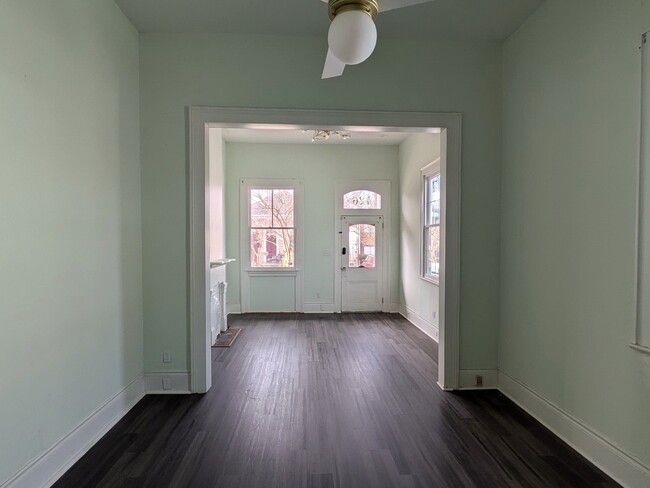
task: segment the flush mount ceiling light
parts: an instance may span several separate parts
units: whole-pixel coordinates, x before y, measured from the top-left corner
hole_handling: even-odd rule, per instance
[[[345,66],[358,64],[366,60],[372,53],[375,47],[377,39],[377,31],[374,22],[379,12],[400,8],[427,2],[432,0],[321,0],[328,3],[329,16],[332,21],[328,34],[328,51],[322,76],[323,79],[342,75]]]
[[[312,142],[315,142],[319,140],[325,140],[329,139],[331,135],[335,135],[339,136],[343,140],[347,140],[351,138],[351,134],[345,131],[327,130],[314,130],[312,136]],[[301,131],[304,133],[308,132],[308,130],[304,129]]]

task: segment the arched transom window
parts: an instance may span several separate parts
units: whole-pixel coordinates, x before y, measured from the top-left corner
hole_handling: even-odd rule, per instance
[[[356,190],[343,194],[343,209],[358,209],[362,210],[369,209],[381,209],[381,194],[368,190]]]

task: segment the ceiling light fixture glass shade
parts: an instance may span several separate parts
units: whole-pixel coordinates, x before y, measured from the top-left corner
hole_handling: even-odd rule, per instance
[[[349,10],[337,14],[331,23],[328,34],[328,38],[329,48],[334,56],[342,62],[348,65],[356,65],[366,60],[372,53],[375,47],[377,39],[377,31],[373,20],[369,14],[363,11],[357,10]]]
[[[351,137],[350,133],[344,131],[322,130],[313,130],[312,142],[316,142],[318,140],[325,140],[329,139],[331,135],[337,135],[343,140],[347,140]],[[304,133],[308,130],[303,130]]]

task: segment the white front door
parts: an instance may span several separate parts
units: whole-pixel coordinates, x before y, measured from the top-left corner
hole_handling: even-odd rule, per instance
[[[383,300],[383,261],[382,257],[383,247],[383,216],[341,216],[341,275],[342,311],[381,311]]]

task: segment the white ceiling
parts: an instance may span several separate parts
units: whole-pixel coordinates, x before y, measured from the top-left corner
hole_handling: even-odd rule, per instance
[[[348,139],[344,140],[334,134],[328,140],[319,140],[312,142],[312,130],[304,132],[302,130],[290,129],[242,129],[228,128],[223,130],[223,139],[227,142],[262,143],[279,144],[323,144],[334,145],[338,144],[353,145],[399,145],[411,134],[408,132],[357,132],[347,131],[352,136]]]
[[[201,32],[317,36],[325,36],[330,23],[326,4],[317,0],[115,0],[125,14],[140,32]],[[387,38],[433,40],[484,40],[499,41],[508,37],[542,4],[544,0],[436,0],[427,3],[387,12],[379,15],[377,25],[380,37]]]

